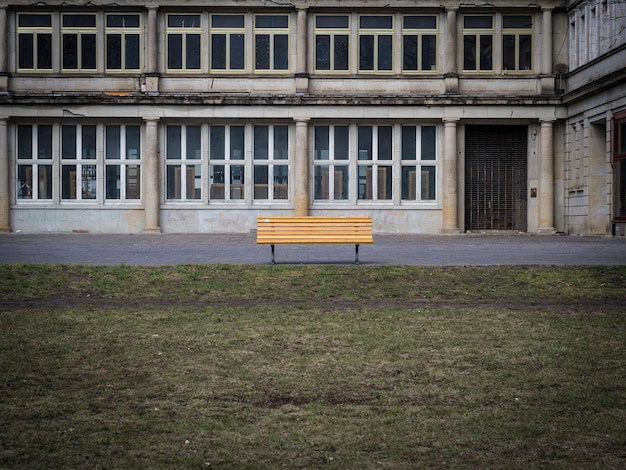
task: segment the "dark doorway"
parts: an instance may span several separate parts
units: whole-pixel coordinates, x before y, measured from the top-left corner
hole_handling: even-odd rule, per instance
[[[466,126],[465,139],[465,230],[506,230],[527,231],[527,154],[528,150],[527,135],[527,126]]]

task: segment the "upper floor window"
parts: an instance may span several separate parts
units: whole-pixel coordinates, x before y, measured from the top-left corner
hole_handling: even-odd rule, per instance
[[[199,71],[201,68],[201,38],[202,32],[201,15],[167,14],[167,28],[166,32],[167,40],[167,70],[180,70]]]
[[[139,71],[141,67],[141,37],[142,33],[141,24],[141,18],[139,14],[107,14],[105,20],[106,29],[105,33],[106,41],[106,69],[109,71]]]
[[[505,15],[503,18],[503,37],[502,57],[503,69],[507,71],[531,71],[533,67],[532,59],[533,45],[533,17],[530,15]]]
[[[50,13],[36,14],[18,13],[17,18],[17,64],[18,70],[22,70],[43,71],[48,72],[52,70],[52,16]]]
[[[393,68],[393,16],[389,15],[381,16],[374,16],[364,15],[359,17],[358,43],[359,45],[359,72],[391,72]]]
[[[493,65],[494,22],[494,16],[478,16],[468,15],[463,18],[464,22],[463,29],[463,71],[493,71]]]
[[[403,17],[402,40],[403,52],[402,50],[403,63],[402,68],[404,72],[428,72],[437,70],[437,17],[433,15],[425,16],[418,16],[408,15]]]
[[[52,125],[42,124],[44,125],[17,125],[17,198],[23,200],[52,200],[52,160],[53,156],[52,149]]]
[[[289,68],[289,15],[255,15],[254,20],[255,56],[255,71],[287,71]]]
[[[62,32],[61,37],[62,61],[62,69],[66,71],[94,71],[97,67],[97,39],[96,18],[96,14],[82,14],[72,13],[61,15]]]
[[[349,47],[350,41],[349,16],[345,15],[336,16],[320,15],[315,16],[315,67],[316,71],[348,71],[349,67]]]
[[[211,44],[211,71],[243,71],[245,68],[245,15],[236,15],[216,14],[211,16],[211,32],[210,36]]]

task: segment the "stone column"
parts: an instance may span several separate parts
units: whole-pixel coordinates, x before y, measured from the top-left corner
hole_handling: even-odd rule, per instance
[[[542,93],[547,94],[553,94],[555,91],[555,85],[552,67],[553,41],[552,8],[542,8],[542,52],[541,75],[542,75],[541,82]]]
[[[553,138],[553,120],[541,120],[541,147],[540,164],[539,195],[539,223],[538,234],[555,234],[556,230],[554,226],[554,161]]]
[[[308,216],[309,206],[309,176],[308,139],[308,118],[295,118],[296,127],[295,146],[295,179],[294,183],[295,187],[295,195],[294,216]]]
[[[307,34],[307,8],[301,6],[297,8],[297,31],[296,54],[296,68],[295,72],[296,90],[299,93],[306,93],[308,89],[307,44],[308,35]]]
[[[2,116],[0,119],[0,232],[10,232],[10,218],[9,177],[9,168],[7,130],[7,117]]]
[[[443,163],[443,224],[442,233],[459,233],[458,222],[458,163],[457,134],[457,128],[458,118],[444,118],[445,131]]]
[[[159,119],[154,117],[144,117],[146,130],[145,135],[145,145],[143,165],[143,180],[142,189],[144,205],[144,214],[145,220],[143,232],[149,232],[160,233],[159,218],[160,195],[159,190],[160,186],[159,173],[158,148],[158,136],[157,125]]]
[[[458,93],[457,46],[457,9],[447,9],[446,26],[446,32],[444,49],[445,51],[444,63],[443,68],[446,93]]]

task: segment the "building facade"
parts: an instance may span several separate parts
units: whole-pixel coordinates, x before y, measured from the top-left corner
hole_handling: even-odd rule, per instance
[[[490,3],[437,0],[346,1],[310,0],[275,2],[255,0],[155,1],[86,2],[0,0],[0,115],[0,229],[28,232],[62,231],[205,233],[248,232],[255,229],[257,215],[371,215],[378,233],[450,233],[497,230],[536,233],[612,233],[626,217],[626,62],[625,1],[615,0],[517,2],[512,0],[494,0]]]

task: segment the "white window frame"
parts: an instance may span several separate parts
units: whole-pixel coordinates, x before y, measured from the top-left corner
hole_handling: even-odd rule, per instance
[[[165,200],[169,202],[174,201],[189,201],[201,203],[202,199],[202,171],[203,165],[202,160],[203,128],[202,124],[187,124],[183,125],[169,124],[164,127],[165,147]],[[170,145],[170,129],[178,128],[180,132],[177,146],[179,154],[174,156],[169,153]],[[189,147],[190,129],[197,129],[200,148],[195,150],[195,154],[191,156]]]
[[[317,203],[322,202],[332,202],[349,203],[350,199],[350,190],[351,180],[350,169],[352,165],[351,152],[351,141],[352,127],[348,124],[320,124],[313,126],[312,134],[313,142],[312,148],[313,150],[313,179],[312,177],[313,200]],[[338,158],[336,150],[336,130],[339,128],[347,130],[348,147],[346,155],[346,158]],[[328,128],[327,154],[320,153],[320,150],[326,150],[317,147],[317,128]],[[342,193],[346,197],[341,197]],[[326,174],[322,173],[326,170]],[[336,186],[340,184],[339,188]]]
[[[434,124],[414,125],[402,124],[399,131],[400,145],[400,183],[401,203],[436,203],[439,196],[439,185],[438,180],[440,169],[440,159],[438,155],[438,127]],[[415,130],[414,150],[414,158],[406,158],[404,148],[404,128],[410,128]],[[433,158],[427,158],[424,154],[424,144],[423,133],[425,128],[433,129],[434,135],[434,141]],[[424,188],[424,177],[429,175],[425,174],[424,168],[433,168],[434,174],[429,180],[433,179],[435,187],[433,188],[434,197],[424,196],[425,192],[430,193],[429,188]],[[414,168],[413,182],[408,182],[409,187],[405,192],[405,169],[408,171]]]
[[[96,124],[86,124],[63,123],[59,126],[60,132],[60,138],[59,140],[61,201],[84,201],[95,202],[98,198],[98,179],[97,144],[98,130]],[[94,141],[93,154],[84,154],[84,150],[83,139],[85,135],[83,131],[87,128],[94,127]],[[66,146],[64,128],[67,127],[73,127],[75,131],[74,136],[73,155],[65,155],[64,151]],[[68,178],[65,177],[66,168],[69,173]],[[71,170],[72,166],[74,169],[73,176]],[[70,186],[66,188],[65,184]]]
[[[245,124],[214,124],[209,126],[209,204],[216,203],[245,203],[248,196],[249,178],[247,151],[248,143],[246,128]],[[213,155],[213,130],[220,128],[224,128],[223,155]],[[242,141],[243,149],[233,149],[231,145],[231,137],[234,128],[239,134],[243,129]],[[217,172],[221,166],[222,170],[221,178]],[[241,151],[236,154],[232,150]]]
[[[104,140],[105,188],[105,202],[139,202],[142,198],[142,147],[143,130],[141,125],[137,124],[108,124],[104,126]],[[119,136],[118,146],[116,150],[117,158],[111,156],[108,148],[109,140],[107,133],[109,128],[118,127],[120,131]],[[118,197],[109,197],[109,167],[115,167],[119,168],[119,173],[116,180],[116,188],[119,193]],[[138,128],[139,133],[138,140],[139,148],[134,153],[128,146],[128,142],[127,133],[129,128],[133,128],[133,132]],[[137,187],[131,191],[131,185],[136,185]],[[137,154],[136,158],[132,156]],[[136,179],[136,183],[132,182]]]
[[[290,155],[290,130],[288,124],[257,124],[252,126],[253,172],[252,176],[253,184],[252,193],[253,201],[258,202],[268,201],[285,202],[289,202],[289,189]],[[257,130],[266,129],[267,133],[267,144],[265,149],[266,155],[265,157],[256,154],[257,144]],[[286,142],[287,146],[285,155],[279,153],[281,149],[278,148],[277,141],[280,136],[278,129],[282,132],[286,131]],[[257,183],[257,167],[265,167],[268,180],[264,183]],[[286,175],[278,173],[286,169]],[[265,192],[265,197],[261,197],[263,192]],[[286,178],[286,183],[281,182]]]
[[[52,202],[54,195],[55,184],[53,176],[55,164],[54,153],[54,125],[47,123],[43,124],[18,124],[15,129],[16,173],[16,199],[18,203],[28,203],[34,201],[39,202],[43,201]],[[30,134],[28,156],[21,153],[20,128],[30,127]],[[40,152],[42,142],[40,136],[44,127],[50,131],[50,138],[46,145],[49,156]]]
[[[392,202],[394,193],[394,186],[395,178],[393,177],[394,167],[394,126],[390,124],[376,125],[364,123],[356,125],[357,131],[357,173],[358,181],[357,200],[365,202],[379,201]],[[371,155],[362,155],[360,148],[360,129],[371,129],[370,139]],[[380,141],[381,129],[388,129],[390,133],[389,138],[389,144],[390,146],[388,158],[383,158],[380,154]],[[370,171],[368,175],[368,168]]]

